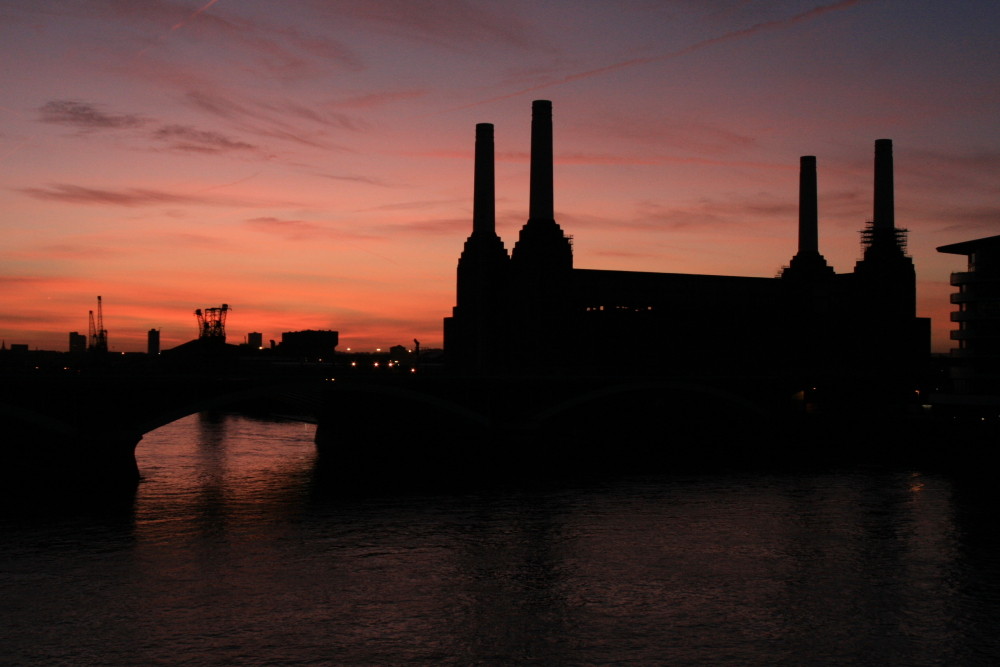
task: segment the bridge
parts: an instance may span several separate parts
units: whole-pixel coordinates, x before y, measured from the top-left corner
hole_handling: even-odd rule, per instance
[[[320,365],[295,365],[283,368],[230,369],[208,373],[164,372],[148,369],[82,371],[69,369],[39,373],[7,374],[0,388],[0,415],[6,432],[0,455],[7,477],[49,479],[83,478],[100,483],[133,484],[140,478],[134,454],[144,434],[179,418],[205,410],[259,407],[269,412],[317,422],[316,441],[321,457],[343,471],[434,469],[488,470],[585,462],[602,466],[601,459],[651,459],[712,446],[749,431],[774,439],[797,408],[793,386],[767,378],[557,377],[465,377],[431,373],[352,372]]]
[[[661,468],[694,458],[720,464],[737,461],[778,461],[848,451],[868,458],[876,451],[889,455],[939,449],[939,442],[961,439],[953,424],[914,414],[913,401],[859,400],[865,382],[835,388],[833,399],[787,378],[766,377],[651,375],[590,377],[569,375],[461,376],[430,372],[355,372],[344,366],[291,364],[283,365],[165,371],[149,368],[2,372],[0,415],[5,427],[0,456],[5,478],[0,483],[49,484],[70,479],[103,485],[134,485],[140,478],[134,453],[144,434],[184,416],[211,409],[251,409],[315,422],[319,463],[342,478],[419,474],[464,476],[622,467],[638,470]]]

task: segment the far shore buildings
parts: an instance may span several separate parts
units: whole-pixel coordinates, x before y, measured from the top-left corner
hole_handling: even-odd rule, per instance
[[[339,342],[339,332],[330,330],[303,330],[282,333],[278,353],[284,356],[294,357],[312,361],[332,360]]]
[[[71,353],[80,354],[85,353],[87,349],[87,337],[79,332],[74,331],[69,333],[69,350]]]
[[[906,251],[906,231],[895,225],[892,144],[887,138],[875,141],[873,216],[862,232],[863,254],[850,273],[835,273],[818,248],[816,158],[801,157],[798,251],[775,278],[584,269],[574,267],[572,242],[553,217],[552,103],[541,99],[532,105],[530,198],[528,219],[509,254],[495,230],[493,125],[477,124],[472,229],[458,262],[456,305],[444,324],[446,358],[456,372],[470,374],[683,375],[780,375],[844,385],[910,377],[929,354],[930,320],[916,317],[915,268]]]
[[[153,328],[147,331],[147,354],[151,357],[157,357],[160,353],[160,330]]]

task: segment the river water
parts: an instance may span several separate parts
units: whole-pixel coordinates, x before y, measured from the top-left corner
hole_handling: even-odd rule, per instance
[[[0,517],[0,663],[16,665],[402,665],[804,665],[1000,665],[1000,556],[992,496],[996,475],[866,467],[813,470],[692,470],[644,476],[612,476],[422,490],[364,492],[364,483],[345,491],[318,474],[313,425],[228,414],[203,414],[185,418],[145,436],[136,452],[143,478],[134,498],[98,503],[67,501],[43,510],[9,505]]]

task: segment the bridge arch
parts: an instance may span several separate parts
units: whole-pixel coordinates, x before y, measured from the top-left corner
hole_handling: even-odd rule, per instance
[[[245,407],[249,405],[260,405],[275,414],[305,421],[315,421],[322,407],[321,388],[316,382],[296,382],[287,384],[275,384],[253,386],[237,390],[199,397],[193,401],[176,404],[145,415],[136,423],[135,430],[142,435],[180,419],[200,412]]]

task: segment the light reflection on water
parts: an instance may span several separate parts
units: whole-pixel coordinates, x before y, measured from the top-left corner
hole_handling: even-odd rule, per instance
[[[316,426],[298,422],[261,420],[232,415],[204,413],[173,423],[146,436],[138,446],[136,456],[143,479],[136,497],[136,532],[139,539],[152,541],[177,539],[177,531],[239,530],[242,526],[251,531],[259,529],[260,525],[283,521],[287,512],[294,512],[309,481],[316,456],[313,440]]]
[[[860,470],[802,473],[692,473],[572,483],[498,486],[459,493],[340,494],[317,485],[313,426],[230,415],[203,415],[181,420],[145,437],[137,453],[144,479],[127,513],[67,513],[29,523],[5,518],[0,577],[0,649],[9,663],[66,664],[850,664],[995,664],[1000,655],[993,629],[1000,602],[993,521],[975,484],[928,472]]]

